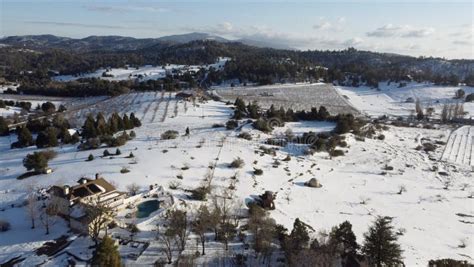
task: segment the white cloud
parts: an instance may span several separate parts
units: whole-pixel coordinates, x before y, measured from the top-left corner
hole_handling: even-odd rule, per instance
[[[358,37],[354,37],[356,38],[352,38],[347,40],[342,43],[342,44],[346,46],[351,47],[357,46],[363,43],[364,42],[363,39],[362,39]]]
[[[320,35],[314,36],[306,34],[281,32],[265,26],[260,25],[256,25],[248,27],[238,27],[229,22],[223,22],[214,26],[200,27],[190,27],[182,28],[183,31],[190,32],[203,32],[216,35],[220,35],[232,39],[245,39],[252,40],[263,43],[272,44],[279,47],[289,47],[299,49],[339,49],[356,46],[360,45],[363,41],[361,38],[337,39],[324,37]]]
[[[112,6],[100,5],[86,5],[88,6],[84,6],[84,8],[90,11],[106,13],[117,13],[138,12],[144,12],[157,13],[166,12],[170,10],[165,8],[154,6],[122,6],[116,5]]]
[[[426,28],[422,29],[416,29],[408,30],[406,33],[402,34],[402,37],[410,37],[419,38],[428,36],[434,33],[436,31],[432,28]]]
[[[313,29],[322,30],[328,29],[332,27],[332,24],[330,22],[326,21],[323,21],[317,24],[313,25]]]
[[[472,41],[473,40],[455,40],[451,42],[454,43],[452,44],[459,45],[468,46],[472,46],[474,45]]]
[[[330,31],[328,30],[335,31],[342,31],[344,28],[346,20],[345,17],[339,17],[333,20],[329,20],[323,17],[319,17],[319,22],[313,25],[313,29],[318,30],[325,30]]]
[[[117,25],[94,24],[74,23],[64,22],[44,21],[25,21],[25,23],[30,24],[39,24],[51,26],[64,26],[69,27],[67,26],[86,28],[94,28],[113,29],[133,29],[132,27],[128,27]]]
[[[366,35],[370,37],[374,37],[383,38],[392,37],[415,38],[419,38],[429,36],[435,32],[435,28],[417,28],[413,26],[409,25],[401,25],[399,26],[391,24],[387,24],[383,26],[378,28],[373,31],[367,32]]]

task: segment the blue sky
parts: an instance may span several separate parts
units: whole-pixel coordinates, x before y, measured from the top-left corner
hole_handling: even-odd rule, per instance
[[[52,34],[78,38],[93,35],[118,35],[144,38],[192,32],[205,32],[222,36],[231,39],[249,38],[276,43],[300,49],[343,49],[349,47],[355,47],[359,49],[398,53],[419,56],[437,56],[449,58],[474,58],[473,27],[473,2],[464,2],[422,1],[415,3],[408,1],[334,1],[330,2],[316,1],[232,1],[228,0],[198,1],[141,1],[137,0],[119,1],[65,0],[61,1],[45,0],[0,0],[0,35]]]

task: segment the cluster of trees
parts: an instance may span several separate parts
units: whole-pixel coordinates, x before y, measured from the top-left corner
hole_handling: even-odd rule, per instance
[[[103,142],[109,146],[115,147],[124,145],[128,140],[135,137],[134,131],[131,131],[129,135],[126,131],[141,126],[141,121],[132,112],[129,117],[126,113],[121,118],[118,113],[114,112],[107,120],[100,111],[95,118],[90,113],[87,117],[82,127],[81,137],[85,140],[79,147],[81,149],[94,149],[99,147]],[[121,135],[115,137],[114,134],[120,131],[123,131]]]
[[[214,239],[223,243],[226,249],[232,240],[238,239],[246,245],[252,248],[258,261],[263,264],[269,261],[272,255],[280,248],[285,254],[286,260],[289,266],[331,266],[337,259],[347,264],[364,262],[372,266],[394,266],[402,263],[402,251],[397,241],[398,236],[391,224],[391,217],[378,217],[374,223],[364,235],[364,242],[359,244],[352,230],[352,226],[347,220],[334,228],[327,234],[321,234],[316,238],[312,238],[310,232],[314,232],[313,228],[297,218],[290,232],[270,218],[265,210],[256,204],[250,204],[244,225],[238,213],[238,208],[231,198],[213,196],[211,205],[202,204],[192,217],[183,210],[171,210],[167,212],[164,224],[157,227],[157,239],[164,245],[163,250],[169,265],[173,262],[173,251],[184,251],[187,238],[190,232],[194,232],[198,237],[201,248],[200,254],[205,255],[209,233],[214,233]]]
[[[314,107],[309,111],[294,111],[289,107],[286,111],[282,106],[280,109],[276,109],[273,104],[266,112],[261,112],[261,108],[259,107],[257,102],[249,103],[247,106],[241,98],[237,98],[234,103],[235,109],[233,119],[238,120],[245,118],[257,119],[252,125],[257,129],[266,132],[271,132],[273,126],[284,126],[284,122],[291,122],[303,120],[331,121],[336,123],[335,133],[340,134],[346,133],[351,131],[358,132],[363,123],[350,114],[340,114],[332,117],[325,107],[320,105],[319,109]]]
[[[35,152],[31,154],[27,154],[27,155],[23,160],[23,164],[25,168],[29,171],[33,170],[35,173],[39,173],[45,170],[48,166],[48,164],[49,160],[53,159],[58,154],[54,151],[52,150],[49,150],[45,151]]]
[[[187,75],[179,76],[178,75],[168,76],[163,79],[157,80],[148,80],[139,82],[135,82],[131,80],[113,81],[96,78],[83,78],[73,81],[61,82],[49,80],[35,80],[22,82],[20,87],[17,88],[17,93],[52,96],[79,97],[106,95],[114,96],[127,93],[131,90],[140,91],[155,91],[159,90],[172,91],[176,91],[183,88],[183,81],[186,85],[186,88],[193,87],[197,85],[196,79],[188,74]]]
[[[31,102],[23,101],[4,100],[0,100],[0,108],[6,108],[7,106],[16,107],[22,108],[23,110],[30,111],[30,110],[32,106]]]
[[[398,237],[391,224],[391,219],[387,217],[379,217],[364,235],[364,240],[363,244],[358,244],[350,222],[346,221],[332,228],[329,233],[321,233],[317,238],[311,238],[310,231],[314,231],[314,229],[297,218],[294,222],[291,232],[281,225],[276,224],[273,220],[268,217],[264,210],[257,206],[249,208],[249,214],[248,226],[252,239],[252,245],[257,257],[261,257],[264,263],[273,254],[275,242],[284,251],[287,262],[289,266],[332,266],[337,260],[341,260],[343,266],[353,266],[359,263],[365,262],[372,266],[396,266],[402,263],[402,251],[397,241]]]
[[[125,113],[122,118],[117,112],[112,113],[112,114],[107,120],[105,117],[100,111],[94,119],[92,114],[88,115],[82,127],[82,137],[86,139],[90,138],[94,138],[106,135],[112,135],[119,131],[128,130],[141,126],[141,121],[137,118],[133,112],[129,116]]]
[[[19,126],[16,130],[18,140],[11,145],[12,148],[21,148],[35,145],[39,148],[52,147],[57,147],[60,143],[65,144],[76,144],[79,140],[79,135],[75,132],[72,136],[69,131],[70,125],[67,119],[65,119],[60,113],[54,117],[52,121],[46,118],[40,120],[30,119],[25,126]],[[36,142],[33,138],[32,133],[37,133]]]
[[[96,78],[83,78],[75,81],[63,82],[59,82],[48,80],[34,80],[22,82],[20,87],[17,88],[18,93],[38,95],[55,96],[80,97],[106,95],[111,95],[113,96],[128,93],[132,84],[132,81],[117,81],[119,82],[103,80]]]
[[[447,122],[452,120],[454,119],[458,119],[463,118],[465,114],[463,105],[462,103],[458,103],[452,104],[447,103],[443,105],[443,106],[441,114],[441,119],[443,122]]]

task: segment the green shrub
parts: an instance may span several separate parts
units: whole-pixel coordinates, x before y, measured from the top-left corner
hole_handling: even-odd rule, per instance
[[[165,140],[176,139],[179,134],[177,131],[173,130],[169,130],[161,134],[161,139]]]
[[[335,149],[333,150],[331,150],[329,154],[330,154],[331,157],[343,156],[344,154],[345,153],[341,150]]]
[[[239,134],[238,137],[239,138],[245,139],[250,141],[251,139],[252,141],[252,137],[250,133],[246,132],[243,132]]]
[[[243,167],[245,163],[244,160],[239,157],[235,159],[230,163],[229,167],[232,168],[239,168]]]

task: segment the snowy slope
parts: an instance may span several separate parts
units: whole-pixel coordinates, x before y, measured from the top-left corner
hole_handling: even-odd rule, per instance
[[[413,113],[415,108],[415,103],[406,103],[407,98],[411,98],[414,100],[419,99],[423,108],[430,107],[435,108],[435,112],[438,116],[441,111],[443,104],[448,103],[455,103],[458,101],[453,98],[457,89],[463,89],[467,95],[474,92],[474,87],[462,86],[453,87],[447,86],[436,86],[430,83],[419,83],[413,82],[404,87],[398,87],[398,83],[381,83],[378,90],[364,86],[358,87],[346,87],[340,86],[336,87],[340,94],[346,96],[349,102],[361,111],[366,113],[367,115],[375,117],[383,115],[400,116],[407,116]],[[464,110],[468,112],[467,117],[474,116],[474,103],[464,103]]]
[[[15,179],[25,171],[22,161],[26,154],[36,151],[35,147],[9,150],[10,143],[17,139],[13,136],[0,138],[0,208],[23,201],[26,186],[33,182],[43,187],[55,184],[73,184],[80,176],[90,176],[99,173],[123,190],[133,181],[144,188],[156,183],[170,191],[177,200],[185,200],[191,213],[201,202],[187,200],[185,191],[168,189],[169,182],[181,182],[181,188],[192,189],[200,184],[210,164],[216,164],[215,175],[212,185],[216,193],[229,185],[237,170],[228,168],[228,164],[238,156],[245,160],[245,166],[238,170],[235,194],[241,206],[251,197],[260,194],[265,190],[277,191],[276,210],[270,212],[270,216],[290,229],[295,218],[299,218],[319,231],[328,230],[333,226],[347,220],[351,221],[359,242],[363,241],[363,234],[377,215],[393,216],[396,229],[405,233],[400,238],[404,259],[407,266],[426,266],[428,259],[447,258],[465,259],[474,258],[472,237],[474,233],[472,225],[460,221],[473,221],[455,214],[474,214],[474,200],[467,197],[474,184],[470,169],[459,166],[455,169],[449,163],[433,161],[425,152],[414,150],[419,143],[415,138],[419,135],[434,140],[447,141],[451,129],[432,130],[412,128],[391,128],[385,132],[386,140],[368,139],[364,142],[355,141],[351,134],[347,136],[349,147],[343,149],[347,155],[331,159],[324,153],[318,153],[313,156],[302,156],[300,146],[291,146],[280,150],[275,157],[256,153],[264,140],[269,136],[246,126],[242,130],[252,133],[253,141],[237,138],[238,132],[212,127],[213,124],[224,124],[229,118],[233,111],[223,103],[211,101],[197,104],[177,100],[173,95],[148,92],[118,96],[76,114],[79,121],[88,112],[108,111],[133,112],[142,120],[143,126],[134,130],[138,136],[120,149],[123,155],[101,158],[104,148],[90,151],[77,151],[73,145],[55,148],[60,155],[49,163],[55,172],[22,180]],[[67,230],[60,224],[53,226],[54,232],[49,236],[42,235],[40,230],[30,230],[22,208],[13,208],[0,213],[0,219],[6,219],[15,224],[11,232],[0,233],[0,263],[21,253],[28,255],[43,242],[57,237]],[[159,245],[153,238],[154,234],[151,230],[159,217],[151,217],[138,225],[143,230],[136,238],[143,241],[152,240],[149,250],[135,262],[127,259],[128,263],[150,264],[156,260],[156,250]],[[328,131],[334,126],[326,123],[299,122],[277,129],[275,133],[284,133],[287,128],[292,128],[294,133]],[[167,141],[160,140],[160,134],[169,129],[178,130],[182,136],[187,126],[191,129],[191,135]],[[321,182],[323,188],[310,188],[303,186],[304,182],[314,177]],[[209,257],[223,252],[222,243],[211,243]],[[441,176],[430,169],[434,166],[449,173],[448,177]],[[51,266],[64,264],[63,256],[48,262]],[[264,169],[263,176],[253,176],[253,167]],[[440,147],[432,154],[432,158],[440,158],[444,148]],[[37,263],[45,260],[37,257],[29,257],[27,263]],[[382,175],[384,165],[394,166],[394,170]],[[442,189],[446,178],[452,182],[449,190]],[[397,193],[402,184],[408,190],[401,195]],[[132,171],[125,174],[119,173],[122,167],[127,167]],[[465,239],[467,248],[459,248],[460,241]],[[90,162],[85,161],[90,153],[96,158]],[[137,160],[125,158],[131,151]],[[273,167],[276,158],[282,163],[277,168]],[[289,154],[291,158],[289,162],[280,161]],[[195,247],[195,239],[188,242]],[[202,264],[209,258],[200,258]],[[182,166],[189,166],[188,170],[182,170]],[[177,179],[177,175],[182,175],[184,179]],[[462,189],[466,183],[468,189]]]

